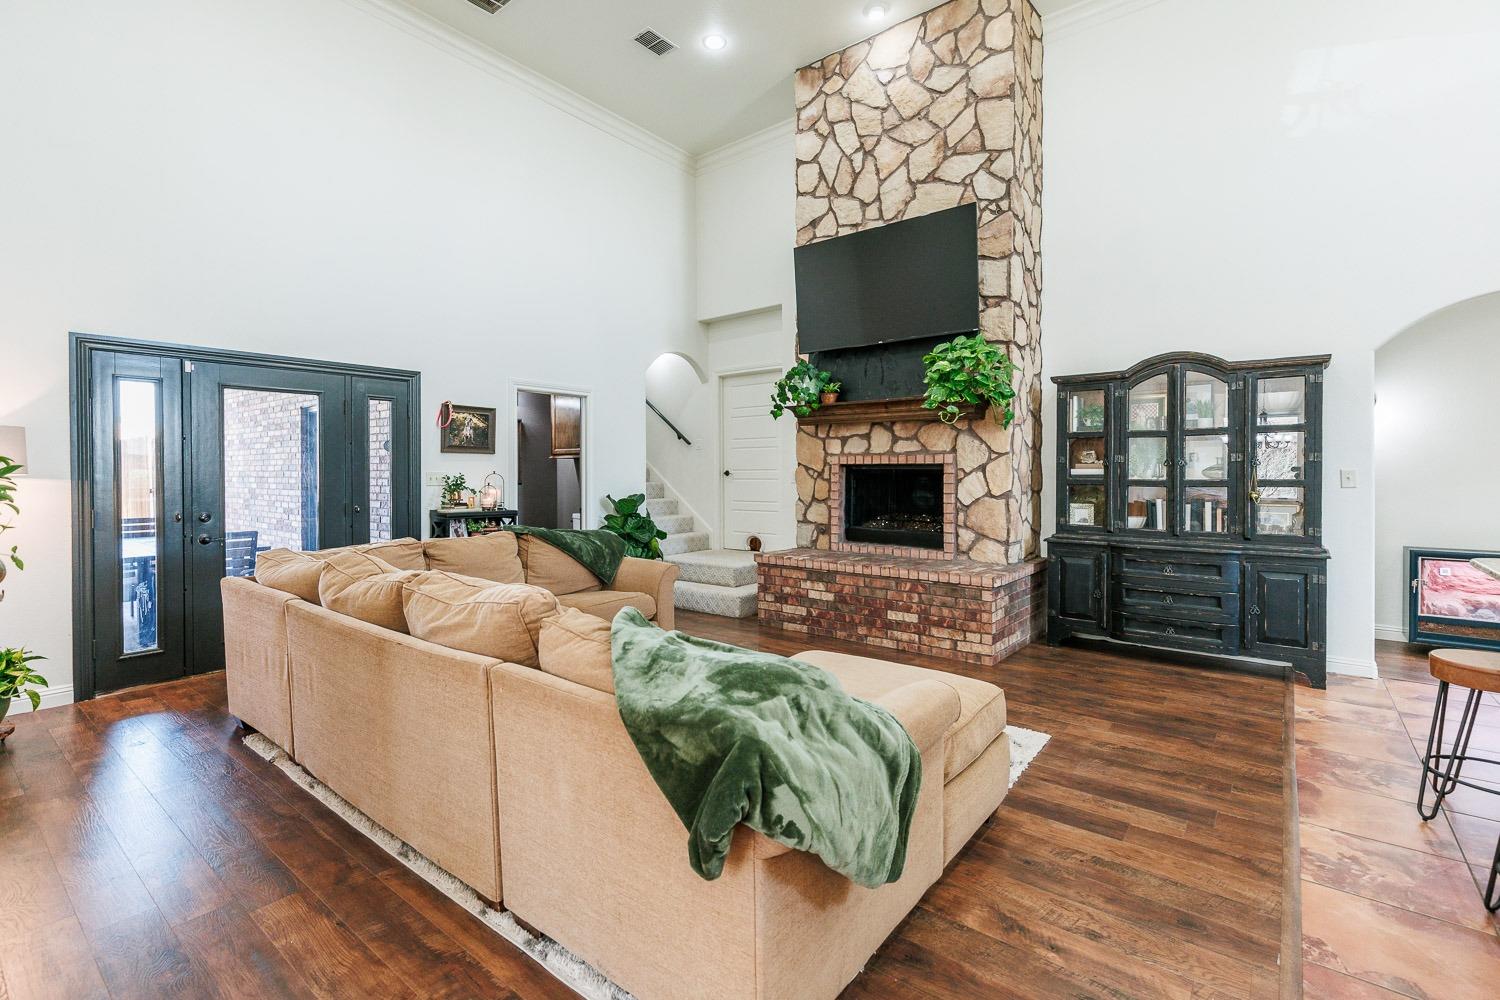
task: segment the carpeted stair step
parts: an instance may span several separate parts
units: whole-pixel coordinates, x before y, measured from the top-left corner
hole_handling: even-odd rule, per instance
[[[648,500],[657,499],[661,499],[665,497],[665,486],[660,482],[649,481],[644,484],[643,492]]]
[[[745,618],[755,616],[757,609],[757,587],[755,583],[733,588],[680,580],[674,586],[676,608],[730,618]]]
[[[687,533],[693,531],[695,526],[693,516],[686,514],[677,514],[658,517],[653,518],[659,528],[671,534]]]
[[[681,568],[679,580],[727,588],[737,588],[756,584],[756,566],[754,556],[751,552],[719,549],[692,552],[672,556],[670,560]]]
[[[655,520],[665,516],[677,515],[679,511],[679,503],[674,499],[660,498],[646,500],[645,508]]]
[[[687,532],[670,535],[660,542],[664,557],[684,553],[704,550],[709,547],[709,533],[705,531],[698,532]]]

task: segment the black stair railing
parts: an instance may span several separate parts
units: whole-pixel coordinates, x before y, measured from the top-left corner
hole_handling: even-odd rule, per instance
[[[649,399],[645,401],[649,409],[659,417],[672,431],[680,441],[691,447],[691,442],[675,424],[655,405]]]

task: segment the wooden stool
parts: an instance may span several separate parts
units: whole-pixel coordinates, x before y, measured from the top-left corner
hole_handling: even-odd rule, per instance
[[[1439,683],[1433,718],[1423,762],[1423,770],[1417,803],[1419,814],[1426,821],[1437,816],[1443,799],[1461,786],[1500,795],[1499,789],[1464,780],[1460,776],[1463,764],[1469,760],[1500,765],[1500,760],[1469,755],[1468,748],[1484,691],[1500,693],[1500,653],[1473,650],[1443,649],[1429,653],[1429,672]],[[1468,693],[1454,738],[1451,753],[1443,753],[1446,708],[1451,684],[1467,689]],[[1500,845],[1498,844],[1483,899],[1490,912],[1500,911],[1500,896],[1495,891],[1500,868]],[[1435,795],[1430,809],[1424,804],[1429,786]]]

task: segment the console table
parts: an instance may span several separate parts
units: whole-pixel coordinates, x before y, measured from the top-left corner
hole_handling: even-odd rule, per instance
[[[479,520],[496,526],[517,524],[518,510],[499,508],[491,510],[456,508],[438,508],[429,511],[430,537],[436,538],[468,536],[469,532],[467,526],[469,521]]]
[[[1058,387],[1057,531],[1048,541],[1048,641],[1055,645],[1077,635],[1229,657],[1248,657],[1288,664],[1321,689],[1326,675],[1327,550],[1321,545],[1322,386],[1328,355],[1237,363],[1193,352],[1154,357],[1124,371],[1053,378]]]

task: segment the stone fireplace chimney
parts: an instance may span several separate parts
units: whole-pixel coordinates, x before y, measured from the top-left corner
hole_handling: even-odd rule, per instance
[[[799,246],[975,202],[979,221],[980,322],[983,335],[1009,352],[1017,371],[1016,421],[1008,431],[986,416],[965,416],[951,429],[919,413],[852,423],[802,422],[798,442],[798,545],[823,549],[843,547],[836,520],[841,456],[931,453],[930,461],[955,463],[954,532],[947,553],[985,563],[1012,564],[1037,556],[1040,542],[1041,438],[1040,254],[1041,136],[1041,19],[1027,0],[953,0],[797,72],[797,242]]]

